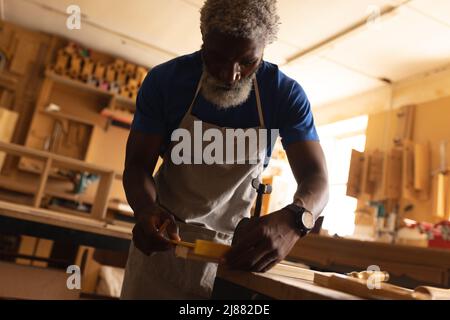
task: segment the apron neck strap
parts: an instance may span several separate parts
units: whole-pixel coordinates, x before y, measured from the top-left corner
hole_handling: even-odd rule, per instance
[[[259,119],[260,125],[262,128],[266,128],[265,124],[262,110],[262,106],[260,96],[259,88],[256,76],[255,74],[253,81],[254,86],[255,90],[256,101],[258,112]]]
[[[204,77],[205,74],[203,72],[198,83],[194,97],[191,103],[187,112],[187,113],[189,116],[192,112],[193,107],[197,97],[199,93],[202,86],[202,84]]]

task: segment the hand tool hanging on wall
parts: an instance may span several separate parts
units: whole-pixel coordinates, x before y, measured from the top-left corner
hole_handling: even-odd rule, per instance
[[[447,202],[448,185],[449,175],[449,169],[447,165],[447,141],[442,141],[439,148],[440,162],[439,168],[432,173],[435,187],[435,191],[434,210],[435,215],[441,218],[446,218],[447,208],[450,205]]]

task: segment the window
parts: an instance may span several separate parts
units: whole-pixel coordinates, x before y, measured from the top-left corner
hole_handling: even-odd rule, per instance
[[[364,152],[366,138],[365,134],[368,118],[367,116],[362,116],[318,127],[317,128],[326,159],[329,172],[330,194],[330,199],[328,204],[323,213],[325,217],[322,228],[327,230],[330,235],[349,236],[353,234],[355,226],[354,221],[357,204],[357,200],[353,198],[346,196],[346,189],[352,149]]]

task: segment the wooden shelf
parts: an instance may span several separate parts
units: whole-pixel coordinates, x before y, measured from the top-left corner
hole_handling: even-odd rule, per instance
[[[101,95],[107,96],[113,98],[117,101],[128,105],[134,108],[135,104],[135,101],[129,98],[124,97],[99,88],[95,86],[79,81],[71,79],[71,78],[59,75],[49,70],[45,70],[45,76],[50,79],[58,83],[67,85],[76,88],[83,90],[92,92]]]
[[[39,113],[41,114],[60,119],[63,119],[72,121],[77,122],[88,125],[93,126],[101,124],[100,119],[102,118],[99,114],[99,121],[92,120],[85,118],[83,118],[65,113],[60,111],[56,111],[52,112],[48,111],[44,111],[40,110]],[[106,124],[106,120],[103,120],[104,124]]]
[[[18,167],[19,170],[28,173],[40,175],[42,173],[42,169],[37,168],[30,165],[30,162],[19,162]],[[49,177],[59,180],[67,180],[67,178],[62,176],[61,175],[57,173],[57,169],[53,168],[49,173]]]
[[[136,106],[136,102],[133,100],[129,98],[124,97],[119,95],[114,95],[115,97],[116,102],[127,104],[130,108],[131,106],[130,110],[134,111]]]
[[[25,174],[20,174],[20,172],[12,177],[4,176],[0,175],[0,190],[1,188],[29,195],[34,195],[38,187],[38,181],[29,177]],[[64,190],[50,181],[49,182],[45,190],[45,194],[51,197],[80,202],[84,204],[93,205],[94,198],[83,195],[76,195],[67,190]],[[108,204],[108,209],[113,210],[125,216],[134,216],[131,207],[127,204],[118,203],[116,200],[110,200]]]

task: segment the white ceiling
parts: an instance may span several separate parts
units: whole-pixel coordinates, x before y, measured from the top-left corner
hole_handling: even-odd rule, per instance
[[[450,64],[450,0],[277,0],[282,23],[278,41],[266,49],[265,59],[279,64],[285,72],[301,83],[315,107],[378,87],[386,85],[380,78],[396,81],[419,73]],[[4,0],[4,10],[1,14],[9,21],[44,31],[58,34],[76,40],[89,47],[118,55],[144,65],[153,66],[174,57],[199,49],[201,42],[199,27],[199,10],[204,0]],[[306,55],[295,59],[293,57],[367,18],[370,13],[367,9],[377,5],[381,8],[404,1],[408,2],[391,14],[384,16],[374,25],[365,25]],[[73,4],[80,6],[83,17],[82,30],[68,30],[65,26],[67,7]]]

